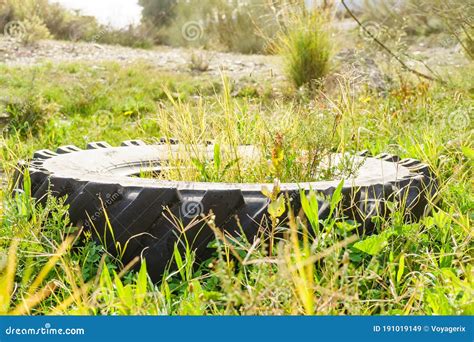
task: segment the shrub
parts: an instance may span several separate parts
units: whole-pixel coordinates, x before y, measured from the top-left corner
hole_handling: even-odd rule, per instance
[[[143,18],[149,21],[158,28],[162,27],[169,23],[175,14],[175,8],[177,4],[177,0],[139,0],[139,4],[143,7],[142,14]]]
[[[13,15],[13,9],[8,0],[0,0],[0,28],[2,33],[5,26],[8,22],[12,21]]]
[[[151,47],[154,43],[152,34],[153,32],[146,23],[136,27],[132,26],[124,29],[116,29],[99,24],[95,17],[81,15],[75,12],[70,11],[64,8],[60,5],[51,3],[47,0],[0,0],[0,30],[3,31],[6,24],[12,21],[18,21],[26,32],[21,37],[24,43],[32,43],[38,40],[48,38],[52,36],[57,39],[77,41],[79,40],[144,48]]]
[[[24,43],[28,44],[33,43],[39,40],[48,38],[57,31],[58,31],[61,25],[65,25],[64,22],[66,17],[67,11],[57,4],[51,4],[46,0],[5,0],[0,3],[0,29],[3,30],[8,23],[13,21],[17,21],[24,31],[20,38]]]
[[[36,15],[33,15],[26,19],[21,22],[25,28],[25,32],[21,38],[23,43],[29,45],[27,44],[32,44],[40,40],[50,38],[50,32],[45,24],[41,18]]]
[[[245,53],[255,53],[266,52],[267,40],[278,31],[277,7],[269,5],[267,0],[251,0],[244,3],[237,1],[213,0],[190,0],[185,2],[179,2],[174,9],[174,17],[167,27],[162,30],[163,42],[170,45],[175,46],[200,47]],[[274,1],[275,5],[280,1]]]
[[[143,49],[151,48],[154,44],[154,40],[150,30],[143,25],[135,27],[136,26],[130,26],[124,29],[115,29],[107,27],[104,28],[93,36],[84,40],[100,43],[107,44],[111,44],[134,47],[135,48],[145,48]]]
[[[190,57],[189,63],[189,67],[191,71],[202,72],[208,71],[211,58],[204,53],[199,54],[193,53],[192,53]]]
[[[331,59],[333,52],[333,44],[331,40],[328,15],[323,12],[318,12],[314,11],[308,12],[304,9],[301,13],[297,13],[290,16],[288,22],[276,40],[276,46],[277,52],[281,54],[284,60],[286,73],[289,79],[298,87],[305,85],[312,87],[319,86],[324,77],[329,73],[331,65]]]
[[[17,21],[17,28],[18,32],[15,32],[22,41],[27,44],[32,43],[40,39],[48,38],[50,35],[49,31],[43,20],[40,10],[44,4],[48,4],[46,0],[38,1],[37,3],[31,0],[20,1],[16,0],[6,0],[0,2],[0,28],[3,31],[8,23],[13,21]]]
[[[217,20],[211,27],[222,44],[228,47],[229,51],[234,51],[242,53],[267,53],[267,42],[272,39],[274,35],[279,30],[277,14],[277,7],[273,7],[269,5],[268,1],[262,0],[254,0],[243,6],[236,5],[232,6],[227,5],[222,11],[220,16],[221,20]],[[222,17],[226,18],[223,21]]]

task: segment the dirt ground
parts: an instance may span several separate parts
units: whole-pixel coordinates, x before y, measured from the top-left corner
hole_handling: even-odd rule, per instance
[[[82,42],[71,43],[73,42],[47,40],[39,42],[33,46],[25,46],[15,41],[0,37],[0,62],[9,65],[32,65],[45,62],[59,63],[64,62],[93,62],[97,63],[111,61],[127,64],[142,61],[151,63],[163,71],[182,72],[191,72],[190,63],[193,55],[208,66],[205,72],[213,76],[218,76],[223,69],[230,78],[239,79],[243,77],[262,77],[279,74],[281,69],[278,56],[249,55],[185,49],[183,48],[157,47],[151,50],[136,49],[124,47]]]

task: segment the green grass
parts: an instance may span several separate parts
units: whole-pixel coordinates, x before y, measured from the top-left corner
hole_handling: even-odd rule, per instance
[[[312,237],[311,224],[293,217],[276,219],[281,205],[275,196],[272,210],[274,227],[283,238],[261,236],[257,241],[231,240],[216,233],[216,254],[202,265],[195,265],[192,251],[175,255],[178,271],[167,274],[157,286],[149,281],[143,266],[140,272],[134,272],[107,253],[86,234],[82,242],[70,240],[67,234],[78,230],[70,226],[62,200],[50,200],[44,209],[35,205],[28,192],[12,197],[6,185],[0,191],[0,313],[39,314],[337,314],[474,314],[473,293],[474,280],[472,232],[473,184],[472,94],[467,77],[473,70],[459,70],[460,78],[444,86],[417,82],[402,74],[404,86],[395,86],[385,98],[368,91],[356,92],[343,82],[338,89],[309,97],[276,96],[270,90],[274,85],[264,83],[248,96],[232,97],[232,82],[163,74],[145,63],[122,67],[117,64],[92,65],[68,64],[25,68],[0,66],[0,88],[4,97],[0,111],[7,111],[13,118],[0,141],[2,167],[7,177],[11,177],[17,160],[31,157],[34,150],[73,143],[81,147],[90,141],[106,140],[113,144],[128,139],[141,139],[151,142],[163,136],[178,138],[192,146],[212,138],[220,145],[255,144],[263,150],[264,160],[245,173],[232,168],[223,172],[232,155],[222,158],[221,165],[207,164],[184,176],[190,179],[209,181],[271,181],[275,178],[291,181],[311,180],[311,163],[299,159],[302,150],[311,150],[310,160],[317,161],[332,151],[345,152],[369,149],[371,153],[389,152],[422,160],[430,165],[440,181],[439,198],[431,215],[416,223],[405,224],[396,210],[389,219],[378,221],[376,234],[370,237],[357,236],[355,226],[339,217],[330,217]],[[316,210],[308,204],[304,209],[311,222],[317,221]],[[212,217],[203,217],[204,221],[212,226]]]
[[[325,13],[313,12],[309,13],[303,10],[301,12],[295,13],[286,18],[288,27],[281,32],[276,39],[276,49],[282,56],[284,60],[286,73],[288,77],[294,84],[298,88],[305,85],[314,88],[320,87],[324,79],[329,73],[332,66],[331,64],[335,41],[331,34],[329,14]]]

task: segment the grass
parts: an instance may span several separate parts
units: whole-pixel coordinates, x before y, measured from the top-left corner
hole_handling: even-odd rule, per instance
[[[301,14],[300,12],[288,15],[287,22],[287,28],[282,30],[276,39],[276,49],[283,57],[288,78],[293,81],[294,85],[299,88],[304,85],[310,86],[311,88],[320,87],[331,68],[331,63],[334,46],[334,40],[331,36],[330,25],[330,15],[324,12],[307,12],[303,9]]]
[[[291,214],[289,218],[278,217],[284,202],[275,197],[270,216],[280,237],[259,236],[255,241],[233,240],[216,232],[214,257],[199,265],[195,264],[192,251],[188,249],[184,255],[175,252],[176,271],[167,273],[159,284],[152,284],[147,277],[145,264],[137,273],[115,259],[94,242],[86,231],[75,240],[78,230],[69,224],[63,200],[50,199],[44,207],[36,206],[28,191],[12,196],[6,185],[0,189],[0,314],[133,314],[214,315],[339,314],[362,315],[385,314],[474,314],[472,295],[474,281],[472,232],[473,184],[472,93],[469,89],[468,70],[462,70],[448,85],[426,84],[401,73],[403,81],[382,98],[369,90],[352,89],[349,82],[341,81],[336,90],[298,97],[275,95],[270,89],[276,85],[264,83],[250,95],[233,97],[231,81],[165,74],[146,64],[123,66],[116,64],[63,64],[23,68],[0,66],[0,88],[4,96],[0,110],[8,112],[12,118],[0,141],[2,167],[7,177],[11,177],[17,160],[30,157],[35,150],[73,143],[81,147],[90,141],[106,140],[113,144],[128,139],[141,139],[151,142],[162,136],[175,137],[192,146],[211,138],[221,145],[256,144],[264,152],[265,160],[243,173],[231,167],[224,172],[233,155],[223,157],[219,165],[189,162],[195,171],[181,177],[206,181],[257,181],[278,179],[293,181],[312,179],[312,163],[298,162],[301,150],[311,150],[310,160],[317,161],[332,151],[347,152],[369,149],[372,154],[387,152],[422,160],[430,165],[440,181],[439,198],[431,215],[415,223],[404,223],[396,209],[388,219],[377,222],[377,233],[369,237],[358,236],[354,224],[334,215],[321,223],[321,229],[312,230],[319,220],[311,194],[304,208],[309,223]],[[212,216],[199,218],[212,226]],[[335,195],[331,204],[337,208],[339,200]]]

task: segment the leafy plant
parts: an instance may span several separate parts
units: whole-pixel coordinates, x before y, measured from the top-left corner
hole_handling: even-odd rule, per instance
[[[42,19],[37,16],[33,16],[26,19],[22,22],[25,28],[25,33],[22,37],[23,43],[28,45],[32,44],[40,40],[46,39],[51,37],[50,33],[48,29],[42,20]]]
[[[222,163],[222,154],[220,144],[214,144],[214,156],[212,161],[206,160],[202,161],[196,158],[193,158],[192,162],[199,172],[201,176],[201,181],[208,182],[217,182],[221,181],[226,174],[237,162],[237,160],[232,160],[228,161],[224,166]]]

